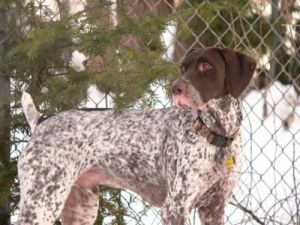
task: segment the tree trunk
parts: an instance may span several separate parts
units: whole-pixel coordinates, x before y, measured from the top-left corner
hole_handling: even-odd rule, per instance
[[[7,45],[5,41],[1,41],[0,44],[0,174],[6,174],[10,169],[10,107],[9,100],[10,92],[10,81],[7,70],[5,64],[5,57],[7,53]],[[10,210],[9,203],[10,183],[8,180],[2,179],[0,182],[0,193],[2,194],[1,198],[0,207],[0,225],[10,225]],[[6,9],[0,9],[0,33],[5,34],[7,29],[6,28]]]

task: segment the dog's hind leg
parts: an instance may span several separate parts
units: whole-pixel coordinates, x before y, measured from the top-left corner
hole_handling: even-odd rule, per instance
[[[30,142],[27,147],[22,153],[19,158],[18,166],[18,170],[20,182],[20,208],[17,225],[53,225],[55,221],[59,216],[64,206],[64,204],[71,190],[71,186],[75,182],[69,171],[66,167],[49,155],[50,150],[44,146],[37,149],[33,147],[33,142]]]
[[[54,182],[49,182],[54,176],[58,175],[59,171],[58,170],[50,175],[41,176],[43,173],[47,173],[50,171],[50,167],[43,166],[45,167],[39,170],[35,170],[34,167],[26,168],[28,170],[21,172],[20,178],[21,188],[20,210],[18,218],[17,225],[53,225],[55,221],[59,216],[63,208],[66,199],[70,190],[71,186],[67,180]]]
[[[39,200],[34,200],[29,198],[25,199],[21,199],[20,205],[20,211],[18,216],[17,225],[54,225],[54,223],[57,218],[57,216],[60,206],[64,205],[60,202],[55,205],[49,204],[47,202]]]
[[[62,218],[63,225],[93,225],[95,221],[97,216],[99,199],[98,196],[99,191],[97,186],[83,186],[75,184],[73,185],[70,193],[68,197],[61,215],[61,220]]]

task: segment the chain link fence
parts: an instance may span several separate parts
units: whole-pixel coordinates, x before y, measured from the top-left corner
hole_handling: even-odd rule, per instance
[[[158,16],[170,17],[169,23],[164,34],[160,37],[167,50],[163,57],[167,60],[174,63],[180,62],[185,53],[192,48],[210,46],[229,47],[250,54],[257,59],[258,64],[252,84],[243,97],[243,108],[244,120],[242,125],[244,160],[241,178],[229,205],[226,210],[225,223],[234,225],[239,224],[300,224],[300,108],[299,104],[300,82],[300,1],[274,1],[269,0],[235,1],[165,0],[128,0],[128,14],[134,17],[142,17],[147,10],[153,11]],[[125,203],[130,200],[128,211],[128,224],[160,224],[159,211],[145,204],[133,193],[123,192],[122,198]],[[113,107],[113,101],[110,95],[101,93],[94,85],[88,89],[88,99],[83,106],[94,108],[108,108]],[[151,87],[156,96],[154,107],[161,108],[172,105],[168,96],[168,91],[164,82],[157,82]],[[17,132],[14,135],[13,155],[21,150],[28,139]],[[119,1],[112,1],[106,10],[110,12],[108,18],[118,24],[118,16],[115,10]],[[71,11],[76,12],[76,7],[82,7],[89,3],[81,1],[70,1]],[[200,224],[197,214],[193,212],[190,218],[189,224]],[[135,40],[129,37],[124,43],[134,47]],[[111,219],[107,218],[104,223],[110,224]]]

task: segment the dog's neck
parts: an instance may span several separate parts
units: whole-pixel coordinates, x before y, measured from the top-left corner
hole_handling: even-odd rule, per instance
[[[242,118],[241,105],[239,100],[229,95],[216,99],[213,99],[208,102],[203,110],[197,112],[197,113],[193,112],[194,117],[198,114],[201,118],[205,125],[212,131],[219,135],[226,136],[230,137],[232,135],[238,130],[241,124]],[[230,121],[230,123],[227,122]]]

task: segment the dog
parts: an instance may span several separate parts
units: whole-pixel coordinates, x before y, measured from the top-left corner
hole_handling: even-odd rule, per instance
[[[202,225],[224,225],[224,210],[240,177],[242,152],[239,128],[242,120],[241,106],[238,98],[250,83],[256,64],[254,59],[231,49],[211,47],[193,49],[188,52],[181,65],[181,77],[172,84],[173,100],[177,106],[161,109],[127,110],[118,116],[111,110],[106,111],[80,110],[76,109],[63,112],[44,120],[42,116],[37,110],[30,95],[24,91],[22,98],[24,112],[32,131],[31,139],[19,157],[18,168],[21,190],[20,209],[17,225],[52,225],[60,217],[63,225],[92,225],[96,219],[98,208],[98,185],[103,185],[130,190],[137,193],[147,202],[156,207],[160,207],[163,225],[184,225],[194,207],[199,213]]]

